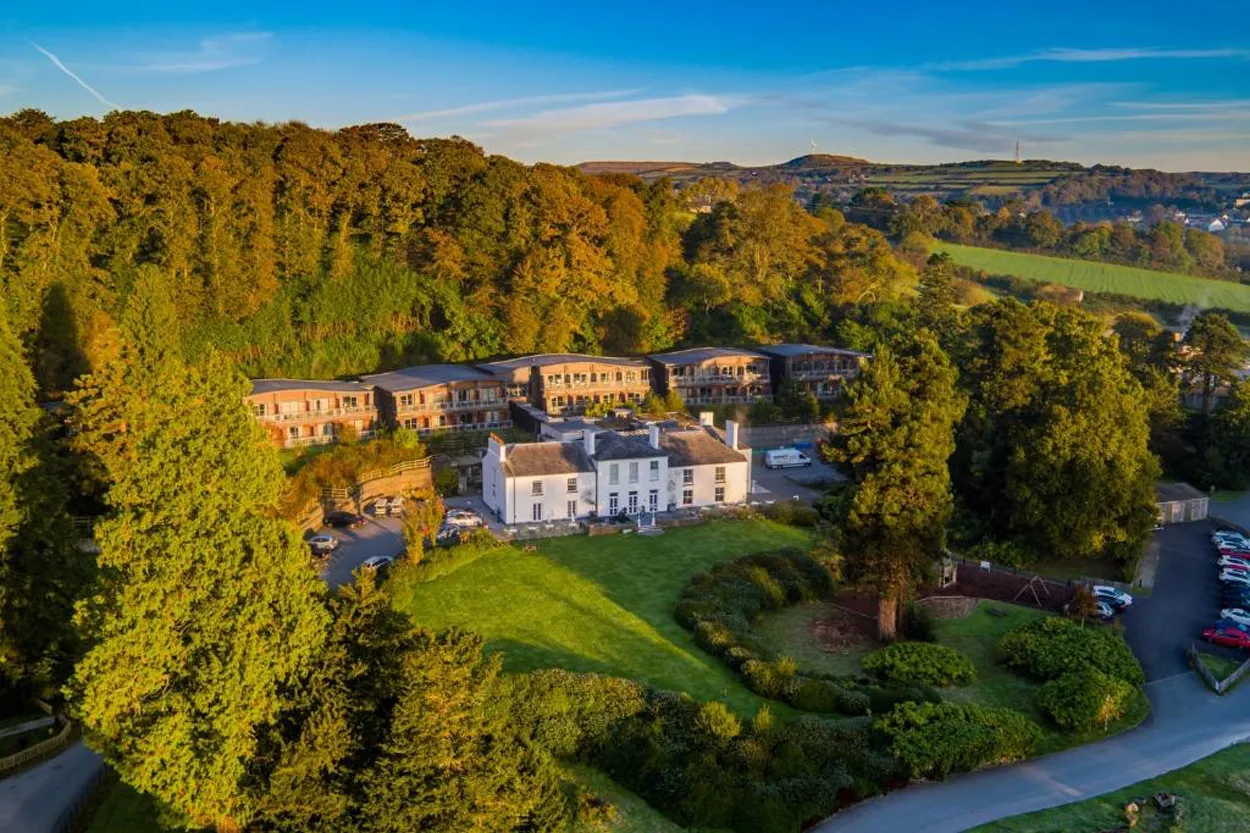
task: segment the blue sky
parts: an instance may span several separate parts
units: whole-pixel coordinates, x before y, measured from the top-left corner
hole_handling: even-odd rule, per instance
[[[0,11],[0,113],[34,106],[59,117],[102,114],[116,107],[166,112],[189,108],[225,119],[274,122],[296,119],[327,128],[372,121],[400,121],[416,136],[461,134],[496,152],[529,162],[634,159],[772,163],[818,149],[896,163],[1010,157],[1019,138],[1026,156],[1185,170],[1250,170],[1250,15],[1233,4],[1191,13],[1172,2],[930,3],[807,2],[633,3],[366,2],[280,6],[219,0],[206,9],[138,1],[119,3],[25,3]]]

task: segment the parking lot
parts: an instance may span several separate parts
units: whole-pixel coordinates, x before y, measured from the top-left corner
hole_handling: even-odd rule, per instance
[[[1124,615],[1127,640],[1142,663],[1148,679],[1153,681],[1189,671],[1185,651],[1191,643],[1201,642],[1207,651],[1239,657],[1238,651],[1208,644],[1202,641],[1201,631],[1215,623],[1220,611],[1220,592],[1215,551],[1209,539],[1213,526],[1205,522],[1173,525],[1155,533],[1159,547],[1159,562],[1152,595],[1148,597],[1139,596]]]
[[[845,479],[837,470],[815,458],[810,467],[772,470],[765,467],[763,452],[756,452],[752,462],[752,477],[757,490],[752,493],[751,502],[774,500],[788,500],[796,497],[809,502],[821,496],[825,490],[822,483],[836,482]],[[803,451],[809,455],[813,452]]]
[[[404,551],[403,520],[397,517],[375,518],[366,514],[366,523],[358,529],[323,529],[318,532],[328,534],[340,541],[340,546],[332,553],[327,568],[321,574],[331,588],[351,581],[353,571],[367,559],[376,556],[398,556]]]

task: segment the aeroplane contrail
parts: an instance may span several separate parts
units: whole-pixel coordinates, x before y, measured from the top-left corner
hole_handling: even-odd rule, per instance
[[[121,110],[120,106],[108,100],[89,84],[63,64],[56,55],[31,41],[31,46],[47,57],[55,66],[67,75],[99,101],[110,108]]]

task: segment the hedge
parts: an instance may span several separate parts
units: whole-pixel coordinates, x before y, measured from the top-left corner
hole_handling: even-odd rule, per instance
[[[889,739],[893,753],[912,778],[943,778],[952,772],[971,771],[987,765],[1012,762],[1030,757],[1041,734],[1040,727],[1013,710],[947,702],[943,703],[903,703],[873,725]]]
[[[1135,693],[1135,688],[1127,682],[1090,667],[1084,670],[1070,672],[1045,684],[1038,692],[1037,701],[1040,708],[1060,727],[1066,730],[1083,730],[1104,727],[1124,714]]]
[[[1058,617],[1046,617],[1010,631],[1002,637],[998,646],[1004,662],[1011,668],[1041,681],[1054,680],[1070,672],[1095,669],[1135,686],[1144,684],[1145,676],[1140,664],[1128,646],[1117,633],[1095,626],[1085,626],[1072,620]]]
[[[967,685],[975,680],[976,671],[972,661],[952,648],[936,644],[917,642],[897,642],[868,655],[861,663],[863,668],[895,683],[918,683],[936,686]]]
[[[765,709],[750,720],[744,720],[719,703],[698,703],[686,695],[653,690],[627,680],[555,669],[507,677],[508,696],[499,698],[494,708],[504,709],[530,742],[560,758],[577,760],[601,770],[682,826],[733,830],[742,833],[793,833],[810,820],[831,814],[844,794],[871,795],[899,776],[897,763],[866,717],[829,721],[809,716],[782,722]]]
[[[850,679],[801,673],[792,661],[775,655],[753,627],[760,614],[809,601],[832,598],[836,590],[833,576],[827,567],[798,550],[790,549],[766,554],[753,555],[717,565],[709,572],[696,574],[683,591],[674,613],[679,623],[690,631],[701,648],[724,660],[753,692],[806,711],[865,716],[873,707],[874,689]],[[931,691],[913,688],[909,690],[918,699],[936,699]]]

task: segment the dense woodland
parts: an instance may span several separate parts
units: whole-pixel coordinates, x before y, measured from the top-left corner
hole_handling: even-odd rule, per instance
[[[190,355],[210,344],[236,358],[249,375],[335,377],[419,362],[566,350],[639,353],[699,340],[755,341],[771,338],[829,338],[843,304],[898,296],[916,277],[876,231],[842,222],[836,212],[814,218],[794,203],[785,187],[758,190],[697,219],[681,207],[668,184],[612,175],[593,177],[550,165],[523,166],[458,139],[415,140],[396,125],[369,125],[328,132],[293,123],[275,126],[223,123],[193,114],[115,113],[59,123],[38,112],[24,111],[0,121],[0,178],[11,184],[0,196],[0,274],[18,331],[38,356],[36,374],[43,391],[57,392],[115,347],[110,334],[141,265],[168,273]]]
[[[16,184],[0,201],[0,696],[57,698],[126,783],[159,799],[171,825],[227,831],[561,832],[595,805],[561,774],[568,760],[599,766],[683,824],[784,833],[899,779],[1025,757],[1034,747],[1028,720],[933,699],[917,686],[853,696],[826,709],[855,719],[776,718],[765,708],[747,722],[724,707],[610,678],[552,672],[507,676],[475,635],[416,628],[368,578],[334,593],[314,573],[304,542],[279,511],[290,488],[271,445],[243,401],[247,373],[340,375],[422,360],[562,349],[638,352],[683,343],[808,337],[876,351],[837,409],[841,427],[823,450],[850,478],[818,503],[814,551],[769,560],[779,573],[763,582],[795,600],[807,593],[788,564],[817,570],[825,592],[839,582],[877,592],[880,631],[896,635],[909,599],[945,544],[1011,563],[1080,555],[1132,567],[1154,520],[1152,488],[1163,461],[1216,482],[1250,478],[1250,390],[1232,382],[1247,346],[1222,315],[1200,314],[1180,344],[1140,315],[1108,320],[1071,307],[1003,299],[963,305],[949,258],[901,258],[884,235],[828,209],[811,214],[782,186],[726,194],[697,216],[684,211],[667,184],[510,162],[457,139],[420,141],[387,124],[324,132],[297,125],[234,125],[185,114],[120,113],[62,123],[28,111],[0,121],[0,176]],[[88,495],[97,500],[96,553],[71,545],[69,503]],[[1201,413],[1180,412],[1181,374],[1205,393]],[[780,700],[794,676],[753,665]],[[761,586],[725,592],[749,608]],[[418,569],[424,549],[415,544],[406,563]],[[1217,408],[1212,397],[1226,383],[1232,394]],[[63,396],[62,408],[38,407],[49,395]],[[904,752],[919,733],[925,755]]]

